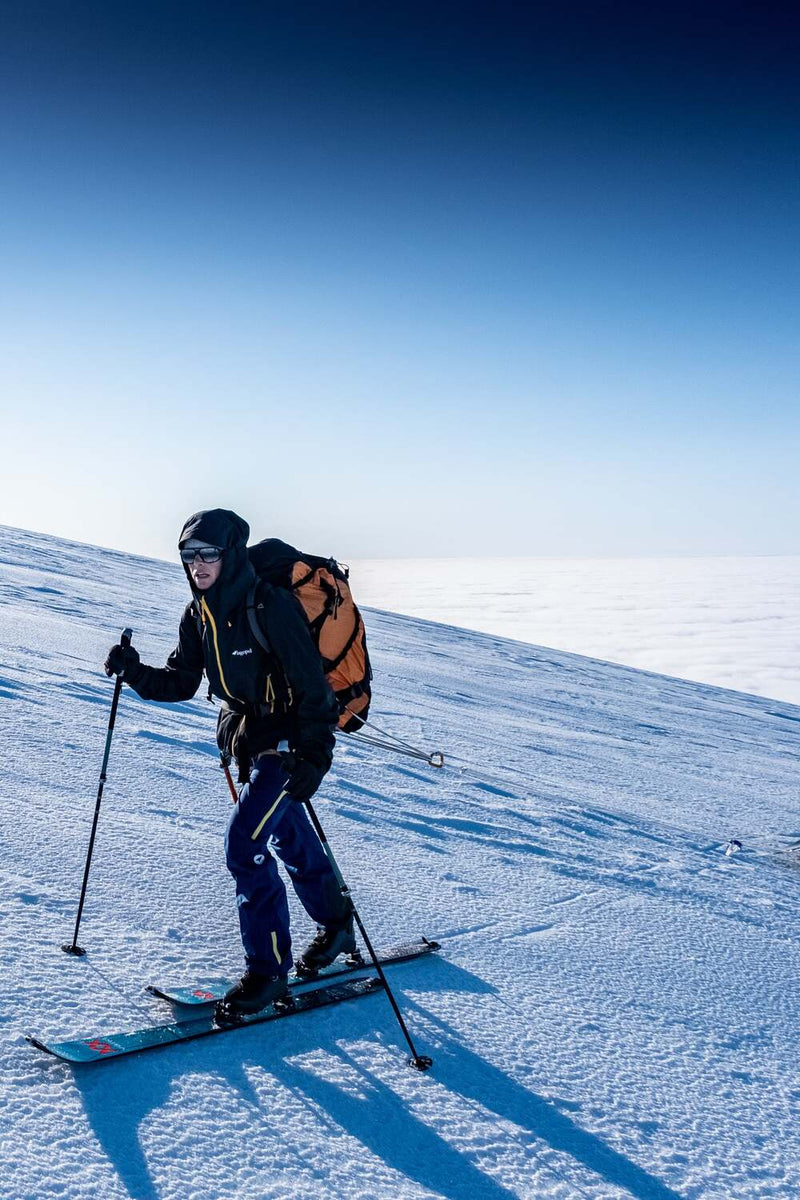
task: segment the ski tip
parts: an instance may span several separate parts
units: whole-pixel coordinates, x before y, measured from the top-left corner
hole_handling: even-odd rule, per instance
[[[144,986],[143,991],[150,995],[163,1000],[174,1001],[174,996],[156,985],[149,984]]]
[[[24,1037],[25,1042],[26,1042],[39,1050],[52,1055],[52,1052],[46,1044],[34,1036],[26,1034]]]
[[[437,951],[441,948],[441,944],[435,940],[429,939],[423,935],[421,938],[421,942],[428,947],[433,951]]]

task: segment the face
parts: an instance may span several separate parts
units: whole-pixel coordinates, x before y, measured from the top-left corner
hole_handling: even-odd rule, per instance
[[[216,562],[205,563],[197,555],[188,566],[193,583],[198,590],[204,591],[211,587],[218,579],[222,569],[222,559]]]

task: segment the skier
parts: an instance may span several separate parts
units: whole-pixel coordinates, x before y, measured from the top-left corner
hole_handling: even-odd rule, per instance
[[[299,900],[317,926],[317,934],[298,960],[297,967],[309,974],[332,962],[339,954],[355,952],[352,907],[341,890],[302,804],[316,792],[331,763],[338,709],[300,606],[288,590],[259,585],[261,623],[270,649],[269,655],[255,640],[248,620],[247,597],[257,578],[247,552],[248,523],[230,510],[212,509],[191,516],[182,529],[177,546],[194,597],[181,617],[177,646],[162,669],[144,665],[133,646],[113,645],[104,664],[107,675],[118,675],[144,699],[177,703],[194,697],[206,672],[210,694],[221,700],[217,729],[217,744],[226,761],[236,760],[242,785],[225,837],[226,863],[234,879],[245,962],[243,977],[225,995],[222,1012],[233,1016],[257,1011],[286,996],[292,960],[287,896],[271,851],[283,862]]]

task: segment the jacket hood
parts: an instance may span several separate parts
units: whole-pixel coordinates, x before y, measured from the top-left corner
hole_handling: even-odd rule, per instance
[[[222,615],[230,611],[244,599],[255,578],[255,573],[250,563],[247,551],[247,541],[250,531],[248,523],[232,510],[218,509],[200,511],[188,518],[181,531],[178,543],[179,550],[186,542],[193,539],[221,548],[224,552],[220,577],[211,587],[202,592],[195,588],[187,565],[183,563],[185,572],[195,599],[200,600],[202,596],[214,611]]]
[[[178,542],[179,550],[189,539],[195,539],[223,549],[233,548],[239,545],[246,546],[250,531],[249,524],[232,510],[218,509],[200,511],[188,518],[183,527]]]

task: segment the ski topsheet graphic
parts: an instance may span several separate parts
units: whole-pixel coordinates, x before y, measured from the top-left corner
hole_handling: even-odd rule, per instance
[[[288,1006],[270,1006],[258,1013],[242,1017],[233,1024],[217,1024],[212,1012],[185,1021],[149,1027],[135,1031],[110,1034],[100,1029],[85,1037],[61,1041],[48,1042],[29,1036],[25,1039],[37,1048],[71,1063],[86,1063],[102,1061],[162,1046],[228,1032],[251,1025],[283,1019],[371,994],[382,989],[382,985],[376,977],[368,977],[344,981],[297,994]]]
[[[82,1037],[58,1041],[48,1041],[32,1036],[25,1038],[31,1045],[68,1062],[80,1064],[102,1061],[180,1042],[188,1041],[253,1025],[282,1019],[365,996],[384,989],[381,980],[371,975],[328,982],[329,978],[367,971],[370,963],[335,964],[311,978],[298,977],[292,980],[289,1002],[270,1006],[257,1013],[240,1017],[234,1023],[218,1023],[210,1004],[221,997],[230,985],[227,980],[206,980],[200,985],[170,989],[149,988],[154,995],[177,1002],[210,1007],[185,1020],[119,1033],[109,1033],[101,1029]],[[408,961],[431,953],[439,948],[438,943],[423,939],[418,942],[404,943],[381,952],[378,957],[382,966]]]
[[[153,995],[176,1004],[191,1006],[202,1006],[222,999],[233,983],[230,979],[218,977],[201,978],[193,983],[171,987],[151,985],[146,989]],[[409,961],[439,949],[439,943],[422,938],[418,941],[399,944],[379,951],[378,960],[383,967]],[[353,962],[346,960],[320,970],[316,975],[291,977],[289,986],[294,989],[304,985],[369,969],[371,965],[369,960]]]

